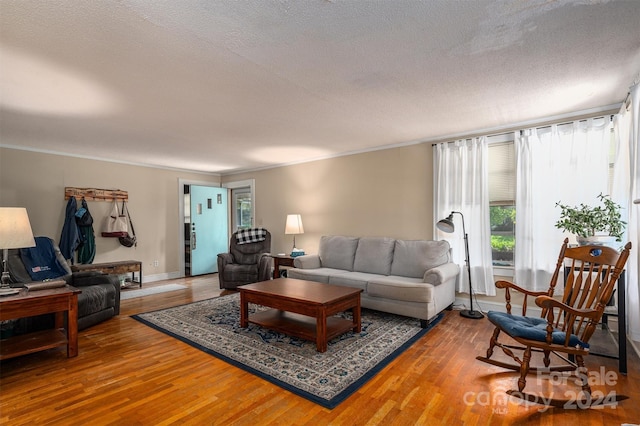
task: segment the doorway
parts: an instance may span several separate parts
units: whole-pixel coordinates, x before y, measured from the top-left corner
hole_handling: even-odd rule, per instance
[[[254,179],[226,183],[221,185],[208,182],[178,179],[180,232],[182,237],[178,239],[179,247],[179,266],[180,276],[188,276],[195,275],[192,266],[191,239],[192,235],[191,216],[192,207],[191,202],[191,186],[197,186],[216,189],[227,195],[221,195],[226,202],[225,221],[225,229],[222,233],[224,242],[216,249],[209,249],[214,251],[209,260],[215,262],[215,272],[217,272],[217,253],[227,252],[230,235],[238,229],[243,228],[250,223],[249,227],[254,226],[255,210],[255,183]],[[198,231],[198,223],[196,220],[196,230],[195,243],[197,249],[200,242]],[[203,208],[208,207],[208,196],[202,201]],[[213,198],[217,204],[217,194]],[[193,210],[197,212],[197,202]],[[234,202],[234,192],[237,196]]]
[[[184,185],[184,210],[185,276],[203,275],[217,272],[217,253],[227,252],[228,236],[228,212],[227,189],[217,187],[194,185]]]

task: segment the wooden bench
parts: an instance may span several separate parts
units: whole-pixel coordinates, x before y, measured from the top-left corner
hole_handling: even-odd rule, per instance
[[[127,260],[123,261],[119,261],[102,263],[72,265],[70,269],[74,272],[87,271],[98,271],[109,274],[125,274],[130,272],[132,275],[132,283],[138,283],[140,288],[142,287],[142,262],[135,260]],[[139,281],[135,281],[135,274],[137,271],[139,275]]]

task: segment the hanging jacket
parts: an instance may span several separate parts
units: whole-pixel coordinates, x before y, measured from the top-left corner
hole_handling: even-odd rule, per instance
[[[75,197],[71,196],[68,201],[66,208],[64,225],[63,226],[59,244],[59,247],[64,257],[73,264],[74,262],[74,253],[80,244],[81,242],[81,236],[79,228],[76,222],[77,201],[76,201]]]
[[[91,264],[95,258],[96,250],[95,238],[93,226],[93,219],[89,210],[85,199],[83,197],[81,207],[76,214],[76,222],[79,227],[81,240],[82,242],[76,251],[78,251],[77,258],[79,264]]]

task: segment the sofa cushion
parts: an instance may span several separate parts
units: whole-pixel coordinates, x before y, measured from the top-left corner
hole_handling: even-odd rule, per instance
[[[395,240],[390,238],[378,237],[364,237],[359,239],[355,255],[353,271],[384,275],[389,275],[393,258],[393,254],[395,245]]]
[[[327,284],[329,283],[329,278],[336,275],[348,273],[348,271],[338,269],[328,268],[316,268],[312,269],[288,269],[288,278],[292,278],[304,280],[314,281]]]
[[[418,278],[423,278],[424,274],[427,270],[445,263],[449,262],[449,245],[447,241],[416,240],[396,240],[391,271],[391,275]]]
[[[382,298],[412,302],[422,302],[427,303],[433,301],[433,285],[422,282],[422,280],[417,278],[410,278],[399,276],[390,276],[386,277],[380,277],[369,281],[367,285],[367,294],[372,297],[378,297]]]
[[[379,277],[379,275],[360,272],[348,272],[343,274],[330,276],[329,280],[329,284],[351,287],[361,289],[365,291],[367,290],[367,284],[369,280]]]
[[[258,264],[239,264],[235,263],[226,265],[222,273],[224,280],[230,282],[243,282],[248,283],[257,281],[258,275]]]
[[[490,321],[504,330],[510,336],[533,340],[541,342],[545,342],[547,337],[547,319],[543,318],[527,317],[508,314],[503,312],[489,311],[487,315]],[[559,329],[554,329],[551,336],[553,344],[564,345],[566,338],[566,333]],[[576,335],[571,334],[569,338],[569,347],[579,346],[584,349],[589,347],[589,344],[581,341]]]
[[[358,238],[354,237],[336,236],[322,236],[320,241],[319,254],[321,261],[322,267],[345,270],[348,271],[353,271],[353,266],[356,248],[358,243]]]

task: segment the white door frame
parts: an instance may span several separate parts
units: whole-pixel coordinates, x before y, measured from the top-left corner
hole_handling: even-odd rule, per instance
[[[184,279],[185,275],[184,230],[184,225],[185,221],[184,212],[184,185],[192,185],[207,186],[219,188],[227,188],[230,190],[235,188],[250,187],[252,199],[252,220],[255,220],[255,179],[251,179],[221,184],[207,181],[200,181],[178,178],[178,198],[179,202],[178,204],[179,212],[178,216],[179,220],[178,257],[179,255],[179,277]],[[229,208],[228,214],[231,215],[231,208]],[[229,220],[229,228],[231,225],[231,221]]]

